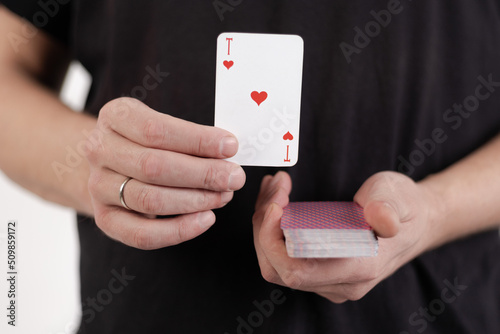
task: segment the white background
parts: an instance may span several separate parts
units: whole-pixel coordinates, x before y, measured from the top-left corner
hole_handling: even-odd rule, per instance
[[[73,210],[49,203],[38,198],[10,181],[4,174],[0,172],[0,318],[0,333],[45,334],[67,334],[76,333],[80,320],[79,291],[79,248],[75,214]],[[6,238],[7,232],[7,224],[10,219],[18,221],[17,234],[17,255],[18,267],[16,327],[7,325],[7,248]],[[74,110],[82,110],[91,79],[79,64],[72,64],[60,96]]]

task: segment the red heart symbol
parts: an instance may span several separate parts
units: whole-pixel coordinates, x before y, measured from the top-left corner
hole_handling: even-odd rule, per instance
[[[294,137],[293,136],[290,132],[288,132],[283,136],[283,140],[291,140],[289,141],[293,140]]]
[[[261,103],[266,100],[268,96],[267,92],[263,91],[259,93],[260,92],[254,91],[251,94],[251,98],[260,106]]]
[[[232,61],[224,61],[223,64],[228,70],[234,65],[234,62]]]

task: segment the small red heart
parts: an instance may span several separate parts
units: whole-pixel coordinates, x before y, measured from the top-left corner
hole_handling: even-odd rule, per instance
[[[260,107],[260,104],[266,100],[268,96],[267,92],[263,91],[259,93],[260,92],[254,91],[251,93],[251,97]]]
[[[293,136],[290,132],[288,132],[283,136],[283,140],[291,140],[289,141],[293,140],[294,137]]]
[[[234,65],[234,62],[232,61],[224,61],[223,64],[228,70]]]

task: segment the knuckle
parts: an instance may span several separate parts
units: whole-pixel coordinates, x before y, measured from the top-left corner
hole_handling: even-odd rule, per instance
[[[211,205],[213,201],[212,197],[214,195],[208,192],[201,192],[196,198],[195,207],[198,209],[202,209],[209,208]],[[188,209],[190,208],[185,208]]]
[[[167,133],[162,123],[150,119],[145,122],[143,130],[143,136],[146,142],[149,146],[158,147],[162,145],[166,139]]]
[[[132,235],[132,246],[142,250],[150,250],[154,248],[153,243],[152,236],[148,233],[147,232],[143,226],[139,226],[133,230]]]
[[[103,156],[105,156],[104,153],[104,146],[100,143],[95,145],[92,141],[88,140],[85,146],[86,146],[86,150],[85,154],[86,158],[92,166],[93,165],[98,165],[101,161]]]
[[[112,217],[111,212],[110,210],[98,208],[95,208],[95,220],[96,224],[101,230],[107,234],[110,226],[111,226]]]
[[[160,193],[156,190],[149,187],[143,187],[140,191],[138,195],[138,203],[140,207],[143,211],[145,213],[157,214],[162,212],[163,207]]]
[[[113,118],[122,115],[123,112],[128,111],[132,108],[137,106],[139,102],[138,100],[128,97],[121,97],[112,100],[106,103],[101,109],[100,114]]]
[[[378,278],[379,277],[379,273],[378,269],[375,268],[374,270],[370,270],[370,271],[364,273],[364,280],[367,281],[372,281]]]
[[[287,286],[292,289],[299,289],[303,286],[305,277],[302,271],[295,269],[292,268],[284,272],[281,276],[283,283]]]
[[[162,166],[159,158],[152,152],[148,151],[142,154],[139,160],[140,169],[143,175],[149,180],[153,182],[158,179],[162,172]]]
[[[88,135],[89,136],[85,139],[83,147],[85,151],[85,156],[89,156],[90,154],[94,154],[100,150],[103,146],[103,134],[99,127],[95,127]]]
[[[115,99],[108,102],[102,107],[99,113],[99,120],[104,120],[112,117],[117,107],[123,103],[120,102],[121,98],[117,99]]]
[[[210,189],[219,190],[225,190],[230,189],[230,176],[232,171],[234,167],[232,163],[228,163],[224,161],[213,161],[213,163],[209,164],[205,174],[205,186]]]
[[[303,266],[302,270],[307,273],[311,273],[317,270],[319,264],[316,258],[306,258],[304,264],[303,262]]]
[[[189,222],[184,217],[177,223],[176,228],[176,232],[173,236],[171,243],[173,245],[179,244],[189,239],[190,232],[189,227],[191,225],[187,223]]]
[[[88,182],[88,190],[90,194],[94,196],[98,194],[99,194],[101,186],[102,178],[99,173],[92,172],[89,177]]]
[[[205,138],[203,136],[199,136],[196,142],[197,142],[196,146],[196,150],[195,152],[199,155],[203,154],[205,150]]]
[[[261,268],[261,274],[262,276],[267,282],[277,284],[279,281],[279,277],[273,269],[269,268]]]
[[[230,189],[230,176],[234,169],[236,168],[233,163],[217,160],[213,160],[208,166],[205,174],[205,178],[204,182],[206,187],[214,190],[221,191]]]
[[[378,261],[372,262],[368,262],[364,260],[360,259],[358,263],[360,269],[355,272],[351,273],[350,282],[354,284],[359,284],[373,281],[378,279],[381,274],[383,267],[382,265],[378,265]]]
[[[366,281],[371,281],[378,280],[381,275],[382,277],[383,272],[385,271],[386,267],[382,265],[379,261],[375,261],[371,266],[367,266],[366,273],[365,272]]]
[[[229,193],[224,192],[220,192],[218,193],[214,193],[209,197],[212,198],[211,204],[213,208],[221,208],[228,204],[233,198],[234,197],[234,193],[233,192]]]
[[[226,204],[227,204],[227,202],[223,200],[223,194],[221,191],[220,193],[212,194],[211,198],[212,200],[210,201],[213,207],[221,208],[222,207]]]
[[[205,188],[213,188],[217,183],[217,175],[218,173],[215,167],[211,164],[209,164],[205,172],[205,174],[203,184]]]
[[[365,296],[367,292],[365,288],[361,285],[351,285],[350,287],[346,287],[345,292],[345,298],[351,301],[357,301],[361,299]]]
[[[132,109],[138,109],[142,103],[136,99],[131,98],[127,97],[121,97],[110,101],[104,105],[101,109],[99,113],[99,122],[107,128],[113,129],[116,121],[121,120],[121,121],[126,120]]]

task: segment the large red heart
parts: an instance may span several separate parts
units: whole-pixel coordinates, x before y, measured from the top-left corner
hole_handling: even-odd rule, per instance
[[[234,62],[232,61],[224,61],[223,64],[228,70],[234,65]]]
[[[267,92],[263,91],[259,93],[260,92],[254,91],[251,94],[251,98],[260,106],[261,103],[266,100],[268,96]]]
[[[294,137],[293,136],[290,132],[288,132],[283,136],[283,140],[291,140],[289,141],[293,140]]]

